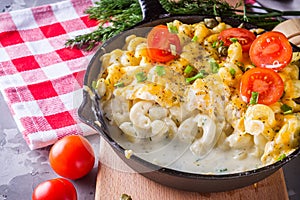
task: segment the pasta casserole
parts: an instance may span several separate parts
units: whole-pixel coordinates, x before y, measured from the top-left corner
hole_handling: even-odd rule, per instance
[[[281,41],[287,39],[277,32],[265,32],[261,29],[248,30],[242,27],[234,28],[218,19],[207,19],[194,24],[185,24],[177,20],[171,22],[166,25],[160,25],[153,28],[146,37],[131,34],[126,39],[124,47],[105,54],[101,58],[101,72],[98,77],[93,83],[93,88],[100,97],[100,102],[106,118],[111,125],[118,127],[122,131],[111,135],[123,141],[125,148],[132,150],[133,154],[139,154],[148,161],[165,166],[200,173],[229,173],[249,170],[271,164],[282,159],[299,147],[300,117],[300,87],[298,63],[300,53],[293,53],[290,46]]]

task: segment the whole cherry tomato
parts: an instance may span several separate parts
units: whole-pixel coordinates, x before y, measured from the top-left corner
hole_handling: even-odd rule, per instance
[[[223,41],[224,45],[225,46],[229,46],[234,40],[235,39],[241,44],[243,51],[248,52],[252,43],[256,38],[255,34],[248,30],[243,28],[230,28],[222,31],[219,35],[218,39]]]
[[[95,159],[93,149],[91,145],[87,139],[82,136],[78,135],[69,135],[57,141],[52,147],[49,154],[49,161],[51,166],[56,173],[61,176],[67,178],[75,180],[84,176],[90,172],[94,165]]]
[[[63,178],[58,178],[54,179],[48,180],[39,184],[34,190],[32,194],[32,200],[77,200],[77,195],[76,190],[73,184],[69,181]]]
[[[269,105],[278,101],[281,97],[283,93],[284,89],[284,85],[283,81],[279,75],[274,70],[265,68],[252,68],[244,73],[241,79],[240,89],[240,93],[242,98],[245,102],[249,103],[250,100],[252,95],[252,91],[258,93],[258,99],[257,103],[268,105]]]
[[[292,58],[292,48],[288,40],[285,35],[279,32],[274,31],[270,31],[265,33],[261,35],[255,40],[254,40],[249,52],[250,58],[254,65],[258,66],[256,67],[270,68],[274,70],[279,70],[283,68],[289,64]]]
[[[167,26],[165,25],[158,25],[153,28],[149,33],[147,37],[148,55],[152,61],[157,62],[166,62],[170,61],[175,58],[180,54],[181,50],[180,40],[178,36],[174,33],[170,33]]]

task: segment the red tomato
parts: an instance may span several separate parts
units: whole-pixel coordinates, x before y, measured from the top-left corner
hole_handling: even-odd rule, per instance
[[[281,97],[283,93],[284,89],[284,84],[280,76],[274,70],[265,68],[252,68],[244,73],[241,79],[240,89],[240,93],[243,100],[248,103],[249,102],[251,98],[252,92],[257,92],[258,94],[258,102],[256,103],[262,104],[269,105],[274,103],[278,101]]]
[[[61,176],[67,178],[75,180],[84,176],[90,172],[94,165],[95,159],[93,149],[91,145],[87,139],[82,136],[78,135],[70,135],[66,136],[55,143],[52,147],[49,154],[49,161],[51,166],[56,173]]]
[[[167,62],[175,58],[180,54],[181,50],[180,40],[178,36],[176,34],[170,33],[166,25],[158,25],[153,28],[149,33],[147,37],[148,55],[151,59],[152,61],[157,62]]]
[[[76,190],[73,184],[69,181],[63,178],[58,178],[54,179],[48,180],[39,184],[34,190],[32,196],[32,200],[77,200],[77,195]]]
[[[250,58],[254,65],[258,66],[256,67],[270,68],[275,70],[279,70],[283,68],[290,63],[290,62],[292,58],[292,48],[288,40],[285,35],[279,32],[274,31],[270,31],[263,34],[256,39],[253,43],[251,47],[249,52]]]
[[[248,52],[252,43],[256,38],[255,34],[248,30],[243,28],[230,28],[222,31],[219,35],[218,39],[223,41],[224,45],[225,46],[229,46],[233,42],[230,40],[234,38],[237,39],[240,44],[242,45],[242,48],[244,52]]]

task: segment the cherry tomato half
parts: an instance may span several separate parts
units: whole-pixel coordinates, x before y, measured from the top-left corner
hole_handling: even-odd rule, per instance
[[[180,53],[182,49],[181,48],[180,41],[179,37],[175,34],[169,32],[167,26],[163,25],[158,25],[153,28],[149,33],[147,37],[147,44],[148,48],[147,49],[148,55],[152,61],[157,62],[167,62],[177,57]]]
[[[63,178],[58,178],[54,179],[48,180],[39,184],[34,190],[32,194],[32,200],[77,200],[77,195],[76,190],[73,184],[69,181]]]
[[[279,75],[274,70],[265,68],[252,68],[244,73],[241,79],[240,89],[240,93],[242,98],[245,102],[249,103],[250,100],[252,95],[252,92],[257,92],[258,94],[258,102],[256,103],[262,104],[269,105],[274,103],[278,101],[281,97],[283,93],[284,89],[284,85],[283,81]]]
[[[218,39],[223,41],[225,47],[226,46],[230,46],[228,45],[232,44],[232,39],[237,39],[238,41],[241,45],[244,52],[248,52],[252,43],[256,38],[255,34],[248,30],[243,28],[230,28],[222,31],[219,35]]]
[[[258,66],[256,67],[270,68],[274,70],[279,70],[283,68],[290,63],[290,62],[292,58],[292,48],[288,40],[285,35],[279,32],[274,31],[270,31],[263,34],[256,39],[253,43],[251,47],[249,52],[250,58],[254,65]]]
[[[69,135],[59,140],[54,144],[50,150],[49,157],[49,161],[51,166],[56,173],[61,176],[67,178],[75,180],[84,176],[90,172],[94,165],[95,159],[93,149],[91,145],[87,139],[82,136],[78,135]]]

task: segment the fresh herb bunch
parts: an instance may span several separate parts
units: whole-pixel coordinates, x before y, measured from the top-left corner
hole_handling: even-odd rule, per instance
[[[238,7],[242,5],[242,3],[238,3],[237,5],[232,6],[228,4],[225,0],[182,0],[178,1],[166,0],[160,0],[161,5],[162,5],[165,10],[172,14],[188,14],[193,15],[191,14],[206,15],[212,15],[219,16],[222,14],[220,13],[225,13],[229,16],[234,15],[234,10]]]
[[[77,36],[73,39],[67,39],[66,46],[72,47],[76,46],[88,50],[93,49],[96,45],[133,26],[142,20],[142,12],[138,0],[99,0],[95,5],[87,9],[86,12],[90,18],[98,20],[99,24],[97,29],[93,32]],[[276,25],[284,20],[283,16],[300,16],[300,11],[281,11],[264,7],[259,7],[248,4],[243,6],[243,9],[237,9],[242,5],[242,1],[236,5],[232,6],[223,0],[181,0],[177,1],[167,0],[160,0],[161,4],[166,11],[171,14],[191,15],[192,14],[219,16],[228,16],[239,19],[243,21],[252,23],[269,30],[275,27]],[[260,9],[262,12],[255,12],[250,10],[253,8]],[[107,23],[111,24],[108,26],[102,26]]]
[[[89,8],[85,11],[89,16],[90,19],[94,19],[98,20],[99,24],[97,29],[93,32],[77,36],[73,39],[69,39],[65,44],[70,47],[76,46],[84,49],[88,51],[94,48],[98,43],[102,42],[127,29],[142,20],[142,14],[138,0],[101,0],[95,3],[95,5]],[[102,26],[106,24],[106,23],[111,24],[108,26]]]

